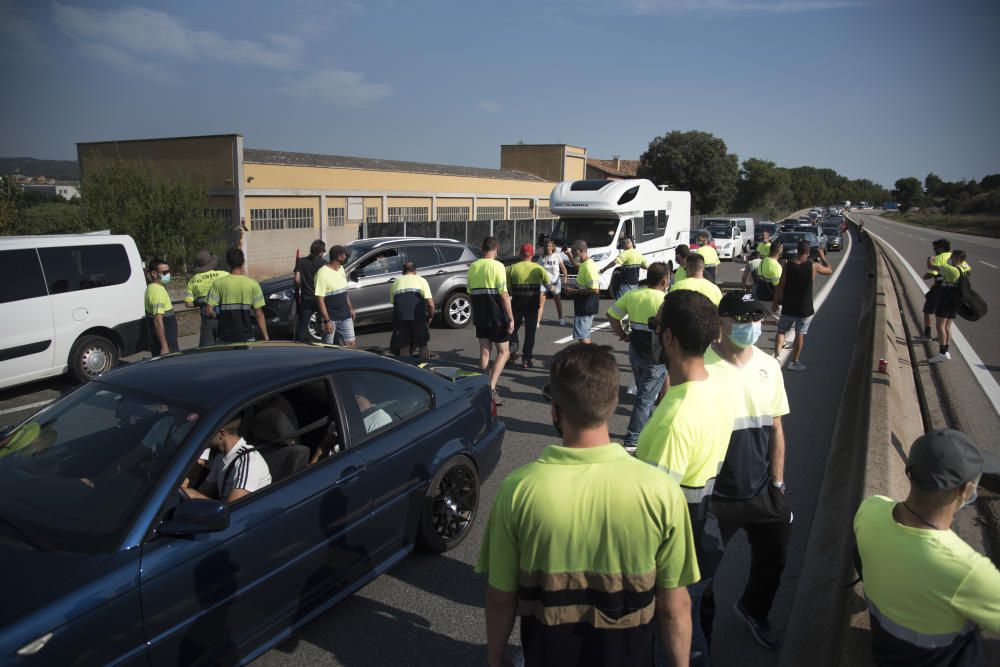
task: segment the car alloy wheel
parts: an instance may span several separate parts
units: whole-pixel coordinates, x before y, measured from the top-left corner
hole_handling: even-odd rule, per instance
[[[458,292],[449,296],[445,302],[444,311],[444,319],[447,326],[451,328],[462,328],[468,325],[471,320],[472,312],[471,298],[463,292]]]
[[[457,546],[468,534],[477,512],[479,496],[479,477],[474,465],[466,456],[456,456],[445,464],[432,481],[431,486],[428,491],[420,533],[421,541],[433,551],[444,552]]]

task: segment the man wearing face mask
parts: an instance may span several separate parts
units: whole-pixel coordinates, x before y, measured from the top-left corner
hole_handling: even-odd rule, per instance
[[[987,557],[976,552],[950,529],[956,511],[975,502],[979,478],[985,473],[1000,474],[1000,463],[994,457],[982,454],[965,434],[951,429],[938,429],[918,438],[911,448],[906,468],[911,488],[906,500],[898,503],[885,496],[872,496],[861,503],[853,522],[871,625],[874,661],[880,667],[918,665],[972,666],[985,664],[977,624],[992,632],[1000,632],[1000,573]]]
[[[724,545],[741,527],[746,531],[751,553],[750,573],[744,592],[734,606],[736,613],[748,626],[754,639],[765,648],[776,649],[779,642],[767,618],[784,569],[791,532],[792,514],[785,496],[784,470],[785,448],[782,417],[790,412],[780,365],[776,359],[754,345],[761,336],[761,323],[766,313],[765,306],[749,294],[730,292],[723,297],[718,310],[722,324],[722,337],[706,351],[705,364],[709,374],[736,387],[738,391],[735,421],[724,463],[717,479],[711,501],[711,511],[717,516]],[[704,596],[701,619],[706,636],[710,638],[714,611],[714,596],[710,586]]]
[[[148,265],[149,273],[149,282],[144,295],[144,303],[148,340],[148,349],[153,357],[179,351],[177,324],[170,297],[164,286],[171,280],[170,268],[167,262],[157,258],[150,261]]]

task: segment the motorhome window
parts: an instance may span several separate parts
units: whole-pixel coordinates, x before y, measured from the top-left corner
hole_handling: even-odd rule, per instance
[[[0,304],[46,296],[46,289],[44,279],[35,249],[0,250]]]
[[[634,186],[636,187],[631,188],[624,193],[622,195],[617,202],[618,206],[625,204],[634,200],[637,195],[639,190],[639,186]]]
[[[570,189],[572,191],[593,191],[600,190],[612,181],[602,179],[591,179],[587,180],[583,180],[575,181],[571,184]]]
[[[666,210],[657,211],[657,220],[656,227],[657,231],[664,231],[667,227],[669,215],[668,217]]]
[[[122,284],[128,280],[131,274],[131,267],[124,247],[120,244],[104,244],[100,245],[68,246],[40,248],[39,253],[50,293],[55,294]]]
[[[618,218],[560,218],[555,225],[552,236],[566,244],[570,244],[579,239],[585,241],[589,248],[604,247],[611,245],[620,223]]]
[[[643,215],[643,228],[648,233],[655,233],[657,230],[656,217],[656,211],[645,211]]]

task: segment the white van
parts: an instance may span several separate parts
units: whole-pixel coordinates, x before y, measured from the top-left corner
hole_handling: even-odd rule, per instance
[[[690,227],[690,213],[691,197],[689,192],[660,190],[651,181],[644,179],[629,179],[617,181],[597,180],[564,181],[555,186],[550,196],[549,209],[559,217],[551,236],[559,244],[570,244],[579,238],[587,242],[590,257],[602,268],[620,253],[619,242],[626,237],[632,237],[638,249],[650,263],[657,261],[673,261],[675,246],[687,243]],[[608,289],[613,272],[609,271],[600,276],[600,290]]]
[[[120,357],[136,353],[143,335],[145,277],[138,250],[132,237],[102,234],[0,237],[0,388],[7,387],[69,372],[82,383],[117,366]]]

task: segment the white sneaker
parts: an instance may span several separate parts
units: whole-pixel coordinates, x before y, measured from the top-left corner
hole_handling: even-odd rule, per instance
[[[792,361],[786,366],[787,370],[796,371],[804,371],[808,368],[804,363]]]
[[[562,326],[566,326],[566,322],[565,319],[561,318],[559,320],[559,325]]]
[[[785,342],[783,345],[783,349],[787,350],[791,350],[794,346],[794,342]]]
[[[928,360],[928,363],[939,363],[951,359],[950,352],[945,352],[943,353],[939,352]]]

